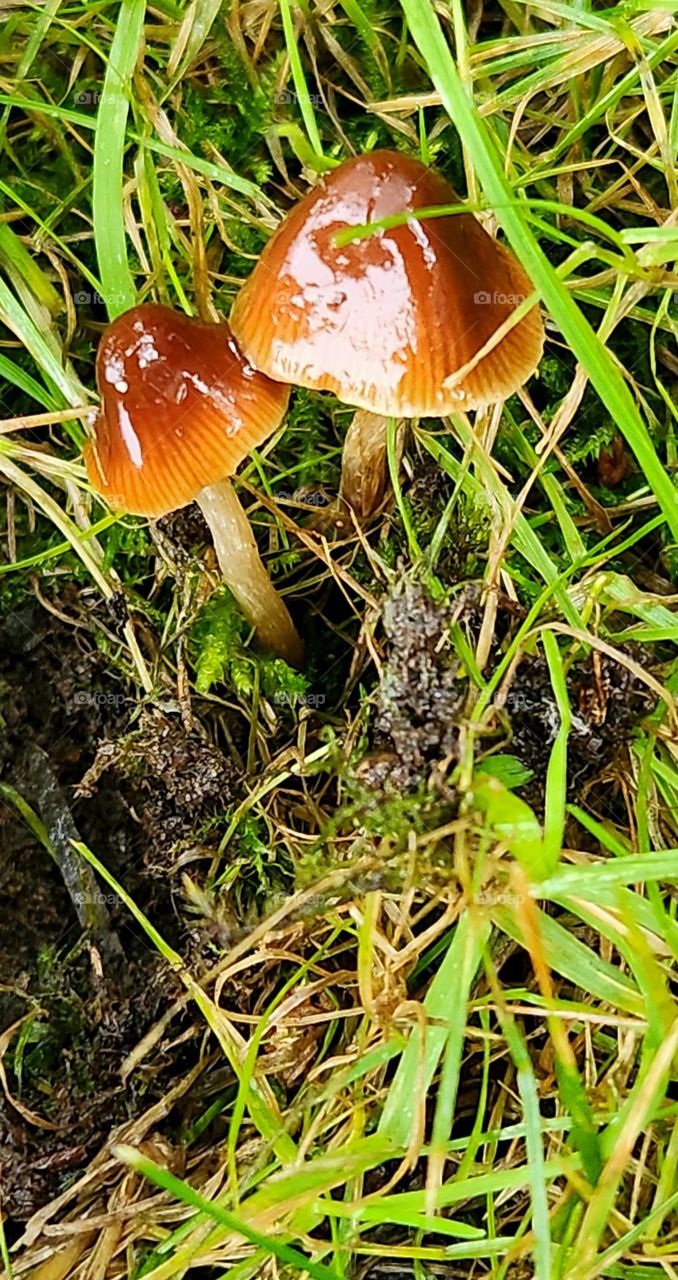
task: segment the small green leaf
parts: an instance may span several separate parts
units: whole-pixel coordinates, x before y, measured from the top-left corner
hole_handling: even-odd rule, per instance
[[[482,773],[499,781],[505,787],[512,790],[525,785],[534,777],[534,771],[526,767],[519,758],[513,755],[504,753],[491,756],[482,761]]]
[[[506,844],[531,880],[540,880],[551,870],[545,854],[542,830],[537,818],[528,804],[510,791],[495,777],[491,777],[486,772],[475,779],[472,789],[472,795],[475,805],[486,817],[488,826],[498,838]]]

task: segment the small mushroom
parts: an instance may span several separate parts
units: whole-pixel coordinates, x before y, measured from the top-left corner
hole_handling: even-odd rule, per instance
[[[212,532],[217,558],[224,578],[260,642],[296,666],[301,662],[302,645],[287,609],[262,563],[250,524],[230,481],[238,465],[280,425],[288,404],[289,388],[258,373],[244,360],[226,324],[206,324],[182,315],[165,306],[146,303],[118,317],[103,334],[97,357],[97,379],[103,405],[84,456],[90,481],[113,509],[156,518],[196,500]]]
[[[545,334],[537,305],[497,340],[495,334],[533,289],[519,262],[468,213],[412,219],[345,243],[337,243],[337,232],[460,201],[447,182],[416,159],[386,150],[353,158],[323,177],[316,188],[291,210],[265,248],[255,268],[236,299],[229,322],[241,349],[254,366],[272,378],[312,389],[332,391],[340,400],[376,416],[402,418],[442,416],[454,411],[476,409],[508,397],[530,377],[541,357]],[[343,470],[343,493],[359,511],[364,508],[365,486],[357,490],[352,477],[365,474],[367,449],[376,474],[384,468],[385,432],[363,418],[350,439]],[[354,445],[362,451],[359,463],[350,456]]]

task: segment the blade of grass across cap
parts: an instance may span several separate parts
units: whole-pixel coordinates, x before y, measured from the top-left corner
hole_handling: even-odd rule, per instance
[[[323,148],[313,108],[297,43],[289,0],[280,0],[280,8],[285,39],[295,91],[303,121],[312,147],[319,156],[323,156]]]
[[[442,1026],[428,1026],[424,1035],[420,1027],[413,1029],[388,1093],[378,1128],[379,1135],[401,1149],[407,1149],[415,1132],[418,1112],[425,1105],[426,1095],[448,1040],[452,1037],[451,1062],[448,1084],[454,1085],[453,1064],[460,1054],[466,1008],[463,1000],[458,1001],[461,1008],[461,1024],[451,996],[452,991],[457,996],[459,975],[461,971],[469,974],[469,987],[480,964],[482,951],[490,932],[489,922],[484,918],[465,913],[458,923],[447,951],[433,980],[423,1003],[427,1018],[442,1022]],[[446,1122],[445,1110],[440,1122]],[[451,1085],[447,1097],[452,1097]]]
[[[122,1162],[184,1203],[199,1210],[215,1222],[258,1247],[270,1258],[276,1258],[281,1262],[317,1280],[344,1280],[337,1272],[319,1263],[314,1262],[296,1249],[274,1238],[263,1234],[237,1216],[199,1194],[188,1184],[129,1146],[113,1147],[113,1154]]]
[[[159,953],[181,980],[211,1029],[238,1079],[242,1076],[241,1046],[228,1021],[187,969],[181,956],[165,940],[148,918],[105,866],[87,846],[79,842],[74,842],[76,849],[92,866],[102,878],[118,895]],[[281,1160],[294,1159],[296,1147],[292,1139],[282,1130],[273,1095],[253,1081],[249,1090],[248,1108],[251,1119],[262,1136],[267,1139]]]
[[[432,80],[469,156],[486,194],[511,245],[606,408],[632,450],[663,512],[674,539],[678,542],[678,495],[656,452],[649,433],[622,375],[541,249],[523,213],[516,203],[484,123],[469,100],[431,0],[400,0],[414,41],[427,65]]]
[[[130,103],[129,92],[132,78],[142,45],[145,0],[122,0],[97,115],[94,146],[93,173],[93,215],[95,243],[103,296],[110,320],[135,305],[136,289],[128,263],[123,200],[123,170],[126,128]]]

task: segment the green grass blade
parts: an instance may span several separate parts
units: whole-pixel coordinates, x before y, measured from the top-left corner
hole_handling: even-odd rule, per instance
[[[544,826],[544,848],[545,860],[550,873],[554,871],[560,858],[565,828],[567,781],[567,745],[571,722],[571,714],[563,664],[556,638],[552,633],[545,631],[542,638],[552,685],[560,718],[560,725],[550,755],[547,771]]]
[[[310,95],[307,86],[302,62],[297,43],[289,0],[279,0],[285,38],[296,95],[302,117],[312,148],[320,157],[324,153]]]
[[[470,991],[482,954],[482,946],[479,942],[479,933],[486,940],[488,931],[481,918],[467,911],[458,926],[455,941],[460,951],[454,999],[450,1004],[447,1017],[448,1026],[439,1084],[433,1125],[427,1184],[429,1195],[442,1182],[448,1142],[451,1134],[457,1098],[464,1047],[467,1013]]]
[[[96,249],[103,296],[110,319],[131,308],[136,302],[136,287],[128,264],[123,201],[123,170],[126,128],[129,109],[129,89],[142,42],[146,0],[122,0],[116,30],[97,114],[94,149],[93,174],[93,212]]]
[[[552,1252],[550,1230],[542,1130],[537,1084],[528,1049],[523,1036],[512,1016],[502,1009],[500,1001],[498,1015],[508,1048],[516,1068],[517,1083],[522,1103],[526,1129],[527,1167],[532,1208],[532,1219],[535,1244],[533,1253],[535,1280],[552,1280],[551,1256]]]
[[[342,1280],[338,1272],[313,1262],[294,1248],[261,1233],[240,1218],[200,1195],[187,1183],[130,1147],[121,1146],[114,1149],[114,1154],[129,1167],[170,1193],[184,1203],[199,1210],[219,1225],[232,1231],[257,1246],[268,1255],[317,1280]]]
[[[485,920],[471,924],[466,914],[457,925],[452,941],[424,1000],[424,1007],[429,1018],[442,1021],[445,1025],[429,1027],[423,1046],[420,1030],[415,1029],[411,1035],[388,1094],[378,1129],[379,1135],[401,1148],[407,1148],[414,1127],[416,1106],[422,1103],[451,1032],[449,1025],[453,1010],[451,994],[456,988],[460,970],[476,972],[479,965],[483,947],[489,935],[490,924]]]

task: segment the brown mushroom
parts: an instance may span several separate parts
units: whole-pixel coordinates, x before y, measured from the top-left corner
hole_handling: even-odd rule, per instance
[[[373,414],[398,418],[441,416],[455,411],[481,408],[513,394],[537,368],[545,334],[537,305],[499,336],[498,331],[533,289],[519,262],[468,213],[416,218],[348,242],[336,242],[338,232],[410,213],[460,203],[448,182],[415,159],[388,150],[355,157],[331,172],[283,220],[236,299],[230,321],[235,338],[251,363],[271,378],[317,390],[330,390],[346,403]],[[384,438],[371,423],[354,435],[364,455],[367,440],[373,441],[375,469],[383,466]],[[348,460],[344,467],[344,488],[351,489],[353,468]],[[362,493],[345,495],[363,506]]]
[[[159,305],[146,303],[120,316],[104,332],[97,355],[97,379],[103,406],[84,457],[91,482],[113,509],[157,518],[196,499],[211,530],[222,575],[261,643],[295,665],[301,661],[302,644],[287,610],[262,563],[250,524],[230,481],[238,465],[280,425],[288,404],[289,388],[256,372],[240,353],[227,325],[205,324]]]

